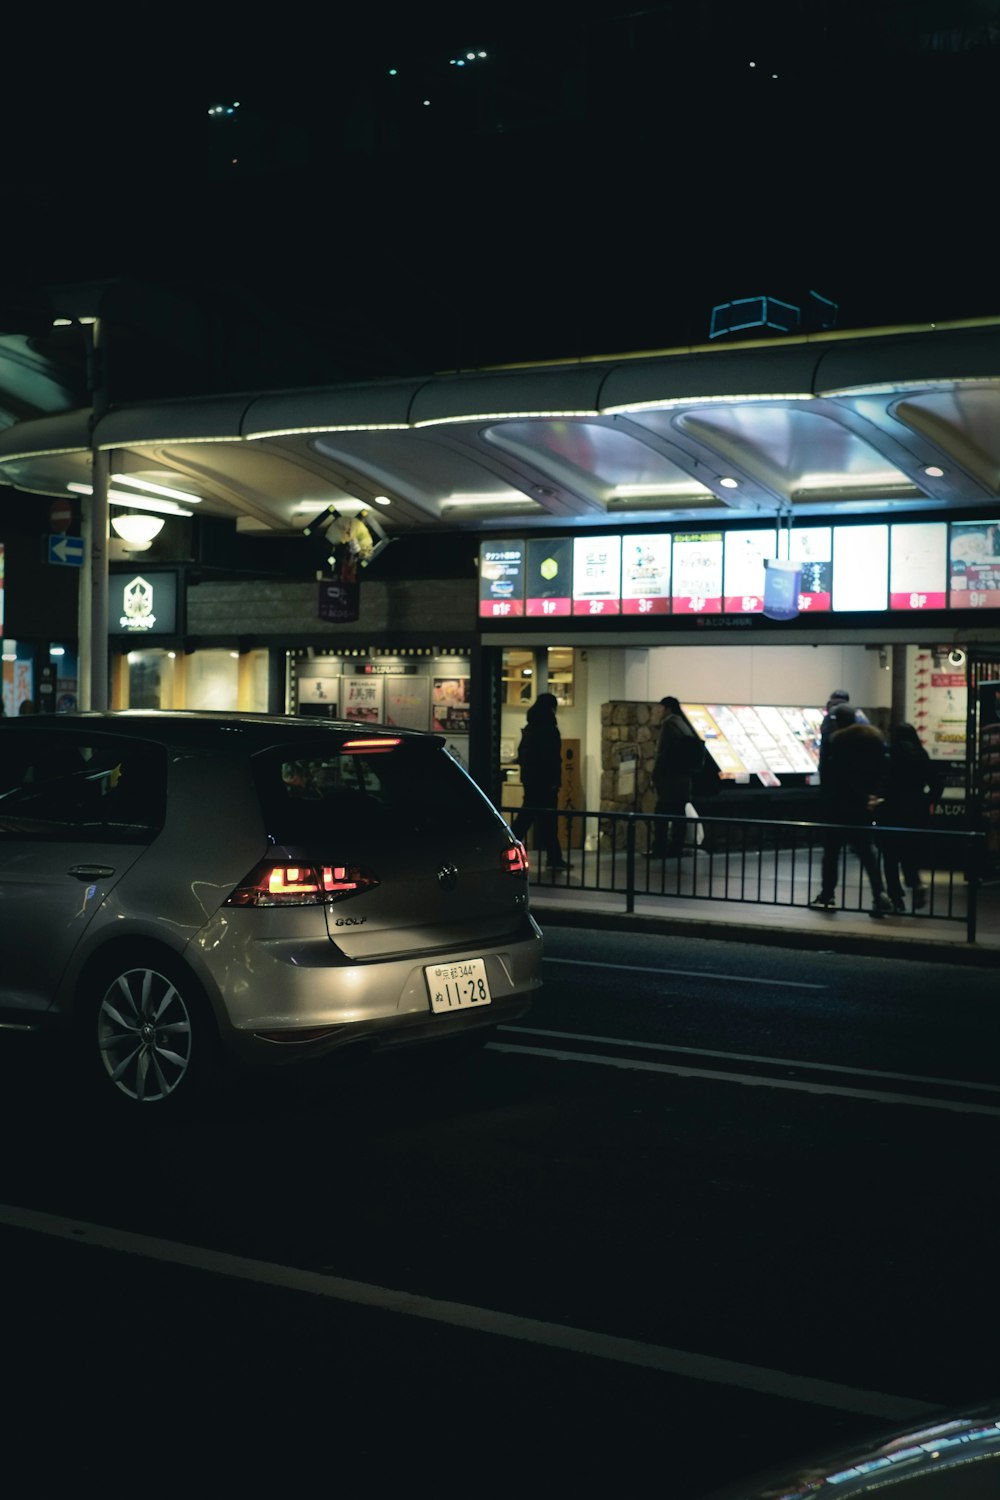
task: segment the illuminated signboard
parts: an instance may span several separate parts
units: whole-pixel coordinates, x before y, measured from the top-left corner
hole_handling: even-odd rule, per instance
[[[943,522],[893,524],[890,537],[889,598],[891,610],[915,610],[944,608],[946,603],[947,545],[947,523]]]
[[[528,540],[525,578],[526,612],[527,616],[557,616],[570,615],[572,611],[572,568],[573,544],[571,538]]]
[[[625,534],[622,544],[622,612],[626,614],[665,614],[670,612],[671,550],[671,537],[667,535],[637,535]]]
[[[727,532],[725,539],[724,584],[724,609],[732,613],[756,613],[764,610],[765,560],[777,557],[775,532],[757,529]]]
[[[952,524],[949,566],[949,604],[953,609],[1000,608],[1000,521]]]
[[[702,533],[646,533],[487,541],[480,545],[479,613],[481,618],[652,616],[731,615],[759,614],[781,619],[767,607],[764,587],[769,565],[779,557],[799,570],[798,614],[907,612],[1000,608],[1000,520],[959,522],[931,521],[793,527],[784,533],[771,526]],[[133,622],[128,633],[141,633],[146,627]],[[795,599],[789,599],[789,618],[794,618]],[[157,633],[174,628],[157,624]]]
[[[481,617],[494,618],[518,617],[524,615],[524,560],[525,550],[523,541],[481,542],[479,572],[479,613]]]
[[[835,612],[868,611],[885,611],[888,600],[888,526],[884,524],[834,528],[833,607]]]
[[[832,527],[799,527],[792,531],[789,540],[789,559],[801,564],[802,572],[799,599],[799,611],[805,613],[829,612],[832,604]]]
[[[604,536],[600,537],[577,537],[574,542],[573,563],[573,615],[617,615],[620,611],[621,589],[621,536]]]
[[[109,633],[144,638],[175,634],[177,628],[177,573],[148,571],[143,574],[117,573],[109,580]]]
[[[722,613],[723,533],[715,533],[681,534],[674,536],[672,598],[674,614]]]

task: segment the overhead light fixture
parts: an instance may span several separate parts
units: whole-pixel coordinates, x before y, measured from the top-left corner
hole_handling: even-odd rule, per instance
[[[188,492],[162,485],[133,476],[115,473],[111,475],[112,484],[120,484],[135,488],[147,493],[178,501],[183,504],[201,504],[201,497]]]
[[[373,497],[375,503],[382,506],[388,506],[392,503],[390,497],[385,495],[377,495]]]
[[[442,507],[462,507],[466,508],[481,507],[503,507],[526,506],[537,509],[537,503],[519,492],[508,491],[495,495],[454,494],[444,497],[440,502]]]
[[[928,477],[939,478],[944,476],[944,470],[938,466],[935,465],[925,466],[924,472]]]
[[[128,513],[111,517],[111,526],[115,532],[131,550],[146,550],[154,539],[161,531],[165,523],[161,517],[143,513]]]
[[[182,507],[172,501],[126,494],[121,491],[109,491],[108,498],[109,505],[121,506],[137,511],[175,516],[190,517],[194,514],[191,510]],[[92,495],[92,485],[74,482],[67,484],[68,491],[85,495]]]
[[[719,482],[720,486],[729,489],[734,489],[738,487],[739,481],[735,478],[731,476],[725,476],[720,478]]]

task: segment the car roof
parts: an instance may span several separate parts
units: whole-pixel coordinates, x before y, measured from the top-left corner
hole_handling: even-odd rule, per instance
[[[254,753],[278,744],[289,746],[301,739],[303,754],[321,738],[333,734],[337,740],[388,738],[443,745],[442,734],[348,721],[235,712],[140,710],[111,711],[85,711],[63,715],[34,715],[0,720],[6,731],[25,732],[41,728],[58,733],[85,726],[180,747],[208,749],[217,752]]]

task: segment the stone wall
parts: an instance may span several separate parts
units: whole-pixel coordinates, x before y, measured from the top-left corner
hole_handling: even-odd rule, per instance
[[[192,636],[250,636],[266,644],[266,636],[328,638],[333,645],[338,636],[365,634],[380,638],[397,631],[437,632],[446,635],[477,630],[478,591],[475,580],[416,580],[361,581],[359,621],[349,624],[334,624],[318,619],[318,584],[314,581],[302,582],[277,581],[212,581],[190,586],[187,593],[187,633]]]
[[[653,812],[656,799],[652,781],[652,771],[657,749],[661,709],[658,702],[612,701],[601,706],[601,812]],[[616,829],[615,840],[619,847],[624,845],[626,824],[620,823],[602,828],[602,842],[611,838],[611,827]],[[637,828],[637,850],[645,850],[647,831],[645,824]]]

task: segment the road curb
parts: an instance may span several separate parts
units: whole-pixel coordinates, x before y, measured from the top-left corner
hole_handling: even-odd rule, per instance
[[[834,917],[824,919],[824,926],[809,929],[766,926],[736,921],[721,921],[694,916],[674,917],[600,910],[548,902],[532,894],[531,911],[544,931],[545,925],[701,938],[814,951],[829,951],[912,961],[982,968],[1000,968],[1000,953],[996,948],[958,942],[922,940],[908,937],[867,936],[854,932],[836,933]]]

